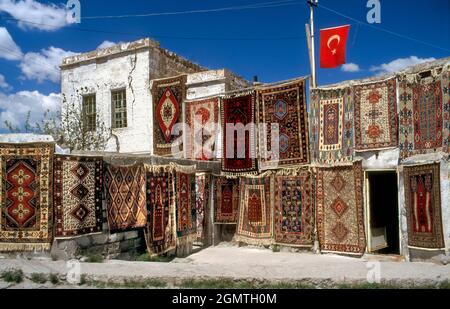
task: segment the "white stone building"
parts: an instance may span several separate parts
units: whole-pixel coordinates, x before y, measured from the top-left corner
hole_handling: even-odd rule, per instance
[[[191,99],[220,94],[226,91],[246,86],[247,82],[225,69],[217,70],[209,70],[180,57],[169,51],[160,47],[159,43],[147,38],[133,42],[120,44],[109,48],[97,50],[65,58],[61,65],[61,90],[63,101],[63,109],[65,104],[74,104],[78,106],[84,102],[92,107],[90,113],[94,120],[97,115],[107,128],[112,128],[112,135],[107,144],[105,151],[112,152],[143,154],[153,154],[153,124],[151,86],[151,80],[184,74],[188,74],[187,79],[187,99]]]

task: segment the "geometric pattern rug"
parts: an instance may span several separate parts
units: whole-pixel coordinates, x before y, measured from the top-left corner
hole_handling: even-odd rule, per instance
[[[239,179],[228,179],[224,177],[217,177],[215,187],[216,191],[215,214],[215,223],[226,224],[235,224],[237,223],[239,207]]]
[[[153,81],[151,93],[153,100],[153,122],[154,126],[153,131],[154,155],[167,156],[171,155],[173,144],[178,137],[172,134],[175,125],[182,122],[182,102],[186,96],[186,75],[182,75],[180,76],[156,80]],[[181,152],[183,149],[177,149]]]
[[[305,79],[301,79],[293,82],[268,88],[258,89],[258,120],[260,125],[263,124],[267,127],[260,131],[259,144],[261,148],[260,170],[271,168],[284,167],[295,165],[309,163],[309,144],[305,89]],[[272,129],[271,124],[279,124],[279,134],[272,139]],[[271,144],[278,142],[278,151],[271,150]]]
[[[197,174],[195,177],[195,197],[196,219],[196,224],[197,242],[203,242],[205,234],[206,223],[206,217],[207,213],[205,212],[209,209],[208,205],[210,177],[205,174]]]
[[[399,141],[400,155],[402,159],[419,154],[425,154],[440,151],[448,151],[448,147],[450,118],[450,105],[449,98],[446,94],[450,85],[444,74],[442,79],[436,78],[430,78],[424,79],[419,82],[411,82],[405,78],[400,81],[399,88],[400,96],[399,125]],[[443,102],[443,97],[448,100]]]
[[[195,196],[195,174],[191,174],[176,171],[176,183],[175,187],[176,201],[176,213],[177,215],[176,219],[177,223],[176,228],[178,238],[188,235],[195,234],[196,230],[196,219]]]
[[[397,118],[396,79],[392,78],[385,81],[374,83],[358,85],[354,87],[355,119],[355,149],[363,151],[377,149],[396,147],[398,142],[397,135]]]
[[[366,246],[364,226],[362,184],[363,182],[362,164],[360,160],[351,166],[344,166],[328,168],[318,168],[317,172],[316,203],[316,208],[317,224],[320,246],[321,250],[325,252],[335,252],[349,254],[362,255],[365,251]]]
[[[256,147],[256,134],[254,126],[255,122],[255,95],[254,91],[246,91],[227,96],[222,99],[222,106],[221,110],[222,122],[223,147],[222,170],[224,174],[233,175],[255,174],[257,172]],[[237,131],[227,130],[227,126],[233,128]],[[236,130],[240,127],[242,130]]]
[[[27,144],[0,144],[0,179],[1,183],[0,194],[0,251],[22,251],[49,250],[53,239],[53,163],[54,143],[29,143]]]
[[[240,204],[236,241],[238,241],[253,245],[269,245],[273,243],[273,212],[274,190],[274,180],[272,175],[259,178],[240,178]]]
[[[175,207],[173,197],[174,174],[168,171],[152,169],[153,171],[147,169],[146,181],[147,183],[147,201],[148,219],[147,228],[145,229],[147,248],[150,256],[154,256],[163,254],[175,248],[176,247],[175,224]]]
[[[354,111],[351,87],[336,89],[316,89],[311,91],[311,116],[310,120],[311,126],[311,145],[312,155],[318,164],[347,164],[352,162],[354,149],[353,144],[354,127],[353,122]]]
[[[312,182],[311,174],[306,170],[298,171],[297,175],[287,176],[283,175],[275,176],[275,206],[274,210],[275,226],[275,241],[278,243],[293,246],[313,246],[314,220]]]
[[[54,236],[60,238],[73,237],[87,234],[98,233],[102,231],[102,189],[103,167],[103,161],[102,157],[84,157],[56,155],[54,161],[54,194],[55,222],[56,228]]]
[[[219,98],[212,98],[196,101],[185,102],[185,119],[186,123],[189,127],[189,134],[186,134],[188,140],[186,144],[190,146],[185,146],[185,151],[187,155],[187,158],[197,160],[209,160],[214,159],[215,153],[215,144],[217,136],[216,131],[218,130],[219,106]]]
[[[440,163],[413,166],[404,166],[405,201],[407,214],[408,245],[412,247],[431,249],[441,249],[445,247],[441,213],[440,184]]]
[[[145,175],[143,167],[139,165],[133,166],[116,166],[111,164],[105,163],[104,171],[105,169],[104,177],[106,196],[107,215],[109,227],[112,232],[121,231],[136,228],[145,227],[147,222]]]

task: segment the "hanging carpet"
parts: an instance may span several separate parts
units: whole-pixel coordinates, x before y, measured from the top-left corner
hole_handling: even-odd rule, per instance
[[[0,178],[1,182],[0,199],[0,251],[21,251],[50,250],[53,236],[53,156],[55,144],[50,143],[30,143],[26,144],[0,144]]]
[[[107,215],[109,227],[112,232],[121,231],[134,228],[146,227],[147,217],[145,189],[145,173],[143,167],[139,165],[131,166],[117,166],[105,163],[104,172],[104,176],[107,212]]]
[[[103,162],[102,157],[85,157],[56,155],[54,161],[54,200],[56,228],[55,236],[59,238],[73,237],[87,234],[98,233],[102,231],[102,198]]]
[[[306,170],[302,170],[294,175],[279,175],[275,176],[275,205],[274,209],[275,231],[275,240],[277,243],[294,246],[307,246],[309,247],[313,245],[314,219],[314,209],[312,179],[310,172]]]
[[[362,187],[363,180],[362,163],[357,161],[353,166],[344,167],[320,168],[317,169],[316,206],[317,226],[321,251],[327,252],[337,252],[351,254],[362,255],[365,251],[366,245],[364,227]]]
[[[181,76],[156,80],[153,81],[152,89],[153,107],[153,118],[154,128],[153,132],[154,154],[162,156],[173,156],[172,152],[172,148],[178,137],[172,134],[175,125],[182,122],[182,109],[181,105],[186,96],[186,75],[181,75]],[[182,149],[178,149],[178,153],[182,151]]]
[[[235,240],[254,245],[269,245],[273,243],[273,211],[274,189],[274,181],[272,176],[266,176],[259,178],[240,178],[240,205],[237,231]]]
[[[440,179],[440,163],[414,166],[404,166],[405,201],[407,216],[408,246],[430,249],[440,249],[445,248],[442,222]]]
[[[237,222],[239,206],[239,179],[228,179],[224,177],[217,177],[215,185],[216,194],[215,211],[215,223],[228,224],[236,224]]]
[[[306,106],[305,86],[306,80],[302,79],[287,84],[258,89],[257,93],[258,99],[258,122],[260,126],[265,125],[265,129],[259,128],[259,144],[261,157],[259,163],[259,168],[262,170],[308,163],[309,161],[309,147],[308,124]],[[279,135],[272,141],[272,124],[279,124]],[[278,142],[278,151],[272,150],[272,143]]]

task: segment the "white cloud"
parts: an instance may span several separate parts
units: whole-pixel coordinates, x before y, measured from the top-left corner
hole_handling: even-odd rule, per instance
[[[22,91],[8,95],[0,92],[0,129],[6,129],[5,122],[6,121],[10,122],[15,127],[23,128],[27,114],[30,110],[30,124],[33,125],[43,119],[44,113],[48,110],[53,113],[60,110],[61,103],[61,99],[59,94],[52,93],[48,95],[44,95],[37,91]]]
[[[7,13],[17,20],[18,25],[23,29],[38,29],[46,31],[54,31],[67,25],[67,16],[65,8],[65,4],[62,3],[58,5],[52,4],[45,4],[32,0],[0,0],[0,12],[4,12]]]
[[[381,75],[381,74],[385,74],[397,72],[410,66],[416,65],[422,63],[436,60],[436,59],[432,57],[428,58],[420,58],[416,56],[411,56],[407,58],[399,58],[392,61],[388,63],[384,63],[380,65],[376,66],[372,66],[370,69],[371,71]]]
[[[12,88],[6,81],[5,77],[1,74],[0,75],[0,89],[9,90]]]
[[[360,70],[360,68],[358,64],[352,63],[346,63],[341,66],[341,70],[345,72],[359,72]]]
[[[102,49],[111,47],[116,45],[119,44],[124,43],[122,42],[114,42],[106,40],[102,42],[97,48],[98,49]]]
[[[23,54],[20,48],[14,41],[9,33],[6,28],[2,27],[0,27],[0,58],[2,58],[8,60],[20,60],[23,56]]]
[[[32,52],[26,53],[22,61],[19,65],[25,78],[32,80],[36,80],[40,82],[47,80],[57,83],[60,79],[60,71],[59,66],[61,63],[63,58],[75,55],[75,53],[70,51],[66,51],[62,49],[51,46],[51,47],[42,50],[38,53]]]

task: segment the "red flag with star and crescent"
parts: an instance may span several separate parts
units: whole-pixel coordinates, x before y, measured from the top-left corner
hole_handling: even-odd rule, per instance
[[[322,29],[320,31],[320,68],[334,68],[345,63],[346,55],[346,43],[349,31],[350,25],[344,25],[344,26]]]

